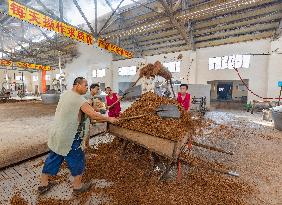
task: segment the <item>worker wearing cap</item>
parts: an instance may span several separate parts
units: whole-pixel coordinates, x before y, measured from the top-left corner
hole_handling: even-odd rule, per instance
[[[180,92],[178,94],[177,100],[180,105],[187,111],[191,110],[190,109],[190,100],[191,96],[188,92],[188,85],[186,84],[181,84],[180,87]]]
[[[74,80],[72,89],[65,92],[61,95],[55,114],[54,122],[49,134],[48,145],[50,152],[44,164],[41,177],[41,182],[38,188],[39,195],[51,190],[50,189],[55,183],[49,183],[49,176],[53,176],[57,174],[63,161],[65,160],[72,175],[74,177],[73,182],[73,193],[76,194],[82,193],[88,191],[92,185],[91,183],[81,184],[82,177],[85,167],[85,156],[81,147],[81,143],[83,138],[87,132],[89,121],[88,117],[91,119],[111,122],[113,123],[117,119],[104,116],[94,110],[83,96],[87,91],[88,86],[85,78],[79,77]]]

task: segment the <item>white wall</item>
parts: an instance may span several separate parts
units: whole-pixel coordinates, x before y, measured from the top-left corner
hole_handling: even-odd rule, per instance
[[[245,42],[234,44],[198,49],[197,52],[197,76],[196,83],[205,84],[209,81],[214,80],[238,80],[239,78],[235,70],[224,69],[222,70],[208,70],[208,59],[211,57],[215,57],[226,56],[236,54],[246,54],[250,53],[255,54],[264,53],[268,53],[270,49],[270,44],[269,40],[259,40],[261,41]],[[255,56],[251,56],[250,63],[250,67],[246,69],[244,68],[238,69],[243,79],[249,79],[249,86],[253,91],[259,95],[263,96],[267,96],[267,88],[266,86],[268,78],[267,79],[268,62],[269,56],[265,55],[257,55]],[[259,99],[248,92],[248,100]]]
[[[112,70],[110,66],[105,67],[97,65],[93,65],[93,67],[88,72],[87,76],[91,76],[90,79],[89,85],[93,83],[105,83],[106,86],[112,86]],[[100,69],[105,69],[105,76],[103,77],[95,77],[94,79],[92,72],[93,70],[97,70]]]
[[[235,70],[231,70],[227,69],[223,70],[209,70],[208,65],[208,59],[211,57],[218,57],[236,54],[254,54],[271,53],[271,55],[252,55],[250,61],[250,67],[246,69],[246,68],[239,69],[242,79],[249,79],[249,88],[255,93],[263,97],[278,97],[279,91],[277,84],[277,82],[282,80],[282,56],[271,51],[277,50],[275,52],[282,53],[282,36],[279,40],[273,41],[269,39],[245,42],[198,49],[195,51],[187,51],[151,56],[147,56],[140,58],[117,61],[112,62],[112,67],[114,75],[113,82],[113,88],[117,87],[118,83],[126,80],[130,81],[133,78],[122,78],[117,75],[117,68],[124,66],[134,66],[141,62],[145,64],[149,63],[153,63],[158,60],[163,63],[180,60],[176,58],[182,53],[181,65],[180,63],[181,70],[180,73],[174,73],[173,75],[174,79],[179,80],[183,83],[198,84],[207,84],[207,81],[220,80],[240,80]],[[248,101],[254,100],[259,98],[248,92]]]
[[[146,60],[142,58],[132,58],[134,59],[129,59],[118,61],[113,61],[111,66],[112,72],[112,89],[116,92],[118,92],[118,83],[121,82],[135,82],[138,78],[139,75],[137,70],[137,74],[133,76],[119,76],[118,73],[118,69],[119,67],[136,66],[137,68],[141,67],[146,64]]]

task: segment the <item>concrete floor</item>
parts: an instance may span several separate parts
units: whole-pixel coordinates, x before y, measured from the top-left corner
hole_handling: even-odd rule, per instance
[[[26,158],[26,156],[31,157],[39,154],[48,150],[46,143],[48,138],[48,132],[50,124],[53,119],[56,107],[56,105],[48,105],[44,104],[40,101],[24,101],[22,102],[10,103],[6,103],[0,104],[0,149],[0,168],[4,167],[12,163],[15,163],[22,160]],[[124,108],[130,105],[126,102],[123,108]],[[101,130],[95,130],[98,132]]]
[[[43,156],[16,166],[11,167],[4,170],[0,171],[0,205],[9,205],[10,200],[13,195],[17,192],[21,194],[22,198],[29,202],[31,205],[36,204],[39,196],[37,194],[37,188],[39,184],[39,179],[42,168],[43,161],[45,160],[46,156]],[[56,185],[48,194],[44,195],[43,199],[48,198],[66,200],[72,199],[76,204],[76,200],[73,196],[71,187],[72,178],[70,174],[67,169],[61,169],[58,176],[67,176],[68,181],[63,181]],[[105,136],[101,137],[96,137],[95,139],[91,139],[91,145],[97,145],[100,143],[105,143],[110,142],[113,138],[110,136]],[[93,194],[91,198],[87,203],[97,205],[108,200],[106,197],[100,196]],[[103,188],[112,184],[102,179],[93,179],[92,182],[96,185],[94,187]]]
[[[274,205],[282,204],[282,187],[281,183],[282,179],[282,132],[275,130],[272,122],[266,122],[262,120],[262,113],[251,114],[242,111],[218,110],[207,113],[206,117],[212,119],[216,124],[228,126],[235,131],[231,134],[227,134],[222,131],[216,134],[209,134],[209,129],[205,135],[198,138],[202,142],[230,151],[234,151],[235,155],[231,156],[213,152],[209,152],[200,148],[193,149],[193,154],[200,156],[214,162],[222,163],[239,173],[241,178],[249,183],[256,191],[253,197],[249,199],[251,204]],[[1,155],[2,165],[11,160],[29,153],[33,155],[37,152],[42,151],[47,139],[47,125],[52,119],[55,110],[55,106],[48,106],[32,102],[24,102],[26,103],[6,104],[0,104],[0,115],[1,119],[0,126],[0,137]],[[35,203],[37,196],[35,191],[38,184],[38,179],[42,166],[42,161],[43,157],[0,171],[0,203],[8,204],[10,197],[18,190],[31,204]],[[47,197],[66,199],[71,199],[70,188],[70,180],[67,182],[63,182],[56,187]],[[100,204],[108,198],[93,196],[93,200],[90,204]],[[109,138],[107,136],[103,136],[93,143],[103,142]],[[107,186],[107,182],[99,180],[96,185]],[[124,103],[123,108],[128,107],[131,103]],[[61,175],[70,173],[62,171]]]
[[[0,104],[0,128],[0,168],[7,165],[12,162],[16,162],[22,159],[26,155],[30,156],[35,155],[42,152],[47,149],[46,144],[48,129],[49,124],[53,118],[56,107],[55,105],[44,105],[40,102],[34,101],[28,102],[6,103]]]

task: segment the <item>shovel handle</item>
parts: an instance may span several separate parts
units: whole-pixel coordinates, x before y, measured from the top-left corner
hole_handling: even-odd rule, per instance
[[[119,120],[125,120],[134,119],[141,118],[148,115],[149,114],[143,114],[141,115],[129,117],[120,118]]]
[[[233,152],[226,151],[222,149],[218,148],[203,144],[193,141],[192,144],[195,146],[201,147],[207,149],[214,151],[215,151],[231,155],[235,155],[234,154]]]
[[[118,120],[127,120],[141,118],[148,115],[149,114],[141,114],[143,115],[134,116],[130,117],[118,118]],[[99,122],[108,122],[104,120],[102,121],[96,121]]]
[[[122,95],[122,98],[118,99],[118,100],[108,107],[108,109],[112,108],[112,107],[122,100],[124,97]]]

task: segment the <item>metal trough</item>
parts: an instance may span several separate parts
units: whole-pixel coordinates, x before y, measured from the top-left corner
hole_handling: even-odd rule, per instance
[[[113,134],[113,135],[126,140],[132,141],[132,142],[141,146],[155,153],[175,161],[177,160],[180,153],[182,149],[186,144],[188,139],[188,135],[185,135],[181,140],[177,141],[161,138],[135,131],[109,124],[109,133]]]
[[[130,141],[145,148],[149,150],[153,153],[167,158],[168,160],[165,170],[161,175],[160,180],[166,179],[171,168],[176,164],[178,172],[177,177],[179,180],[181,167],[180,161],[187,161],[179,156],[184,149],[184,148],[188,146],[188,149],[191,151],[192,145],[218,152],[226,154],[233,155],[233,152],[225,151],[225,150],[196,142],[191,138],[189,138],[189,134],[184,135],[180,140],[171,140],[154,136],[140,132],[131,130],[110,124],[108,124],[108,132],[113,135],[117,137],[121,138],[128,142]],[[236,172],[217,169],[211,169],[214,171],[234,176],[240,176]],[[127,145],[122,148],[125,149]]]

